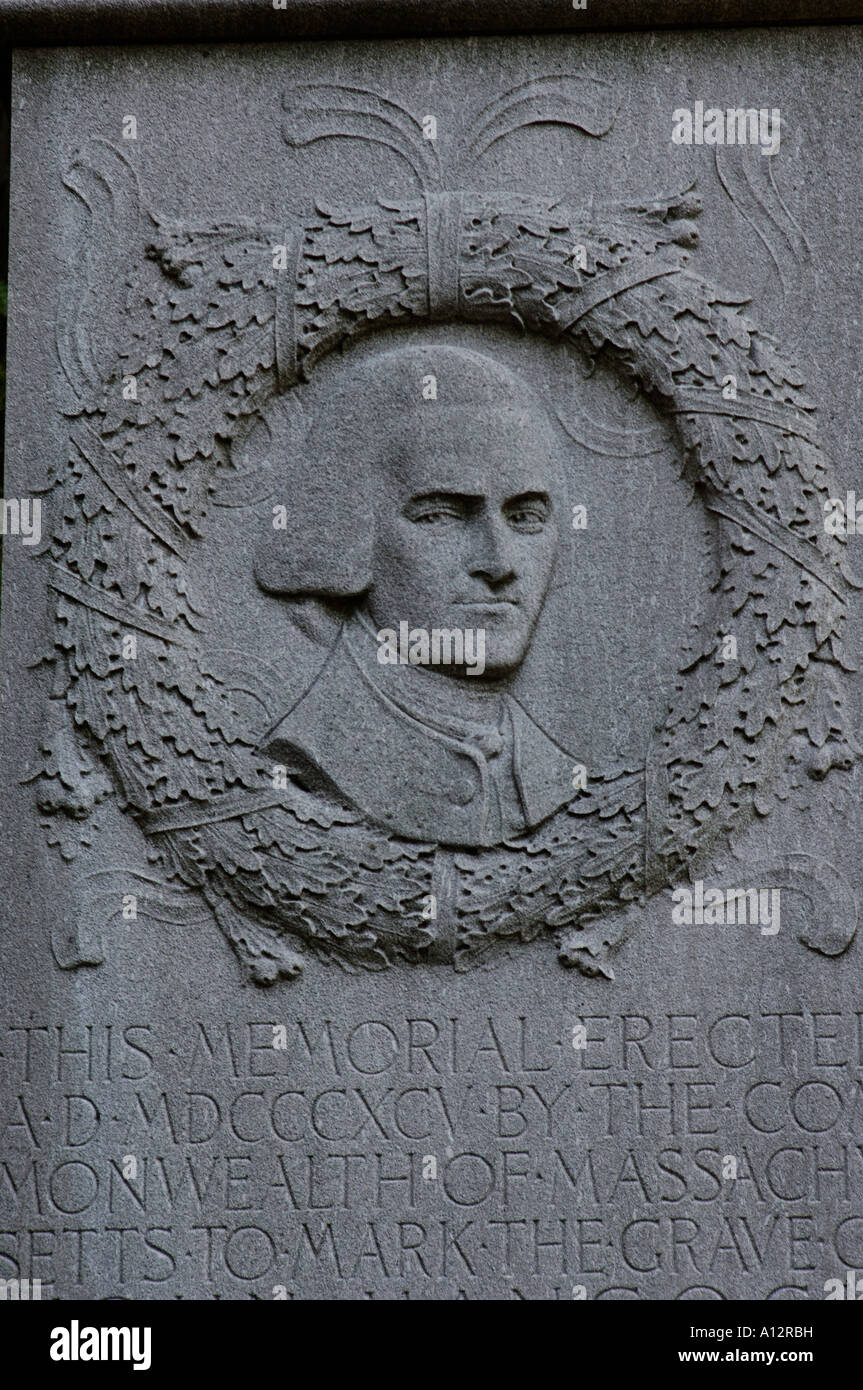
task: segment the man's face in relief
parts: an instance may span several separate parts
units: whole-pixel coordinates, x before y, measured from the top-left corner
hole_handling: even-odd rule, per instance
[[[372,577],[367,603],[375,626],[396,628],[404,620],[412,628],[485,630],[485,677],[494,679],[515,671],[525,657],[552,578],[564,509],[559,446],[541,410],[509,409],[503,400],[500,406],[472,409],[426,402],[400,421],[384,466],[378,469]],[[460,676],[458,668],[440,667]]]

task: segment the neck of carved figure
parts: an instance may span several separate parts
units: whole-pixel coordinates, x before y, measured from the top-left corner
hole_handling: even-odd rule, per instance
[[[345,626],[345,637],[352,655],[369,680],[388,698],[412,716],[443,732],[473,741],[500,735],[507,716],[506,681],[484,681],[480,683],[468,676],[457,677],[431,665],[413,664],[408,660],[381,660],[382,645],[375,625],[366,609],[359,609]],[[397,658],[408,653],[396,650]]]

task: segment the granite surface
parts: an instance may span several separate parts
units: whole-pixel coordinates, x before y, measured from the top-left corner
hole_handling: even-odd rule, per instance
[[[0,1278],[37,1278],[57,1298],[824,1298],[830,1282],[863,1267],[863,1005],[855,931],[861,878],[859,444],[861,328],[859,30],[823,28],[419,38],[19,50],[14,60],[9,379],[3,606]]]

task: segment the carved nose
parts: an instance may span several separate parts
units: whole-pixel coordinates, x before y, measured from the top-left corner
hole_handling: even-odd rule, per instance
[[[494,589],[516,578],[511,559],[507,552],[506,538],[500,535],[494,526],[484,530],[483,540],[470,571],[472,577],[481,578]]]
[[[515,572],[508,562],[502,559],[499,563],[485,562],[475,567],[471,572],[472,577],[482,578],[493,590],[499,588],[515,579]]]

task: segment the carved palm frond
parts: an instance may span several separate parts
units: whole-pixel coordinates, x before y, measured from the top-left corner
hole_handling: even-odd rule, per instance
[[[90,218],[85,256],[71,266],[68,288],[58,305],[56,340],[60,364],[78,400],[88,409],[94,408],[94,399],[100,399],[116,359],[116,350],[129,303],[130,275],[139,264],[153,220],[142,206],[137,175],[121,150],[101,139],[92,140],[73,158],[63,181],[85,206]]]
[[[610,85],[588,75],[549,75],[532,79],[511,89],[484,107],[474,121],[464,140],[461,169],[466,172],[483,157],[494,144],[515,132],[531,125],[550,124],[568,126],[596,139],[607,134],[613,126],[620,103]]]
[[[399,104],[368,90],[337,84],[321,83],[294,86],[284,93],[282,103],[286,116],[282,128],[283,138],[288,145],[300,149],[324,138],[358,139],[388,147],[408,162],[422,189],[439,187],[441,180],[441,168],[434,142],[425,138],[421,123]]]

